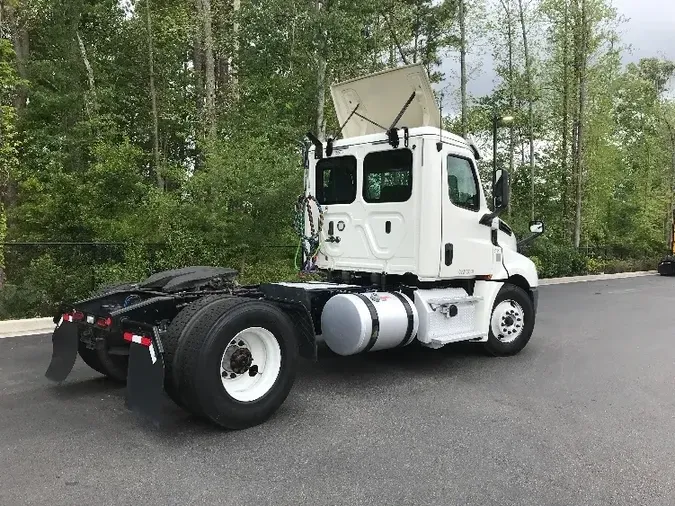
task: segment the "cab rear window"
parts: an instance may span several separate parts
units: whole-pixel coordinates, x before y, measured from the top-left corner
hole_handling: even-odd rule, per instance
[[[373,203],[404,202],[410,198],[412,191],[412,153],[408,148],[369,153],[364,159],[363,172],[363,197],[366,202]]]
[[[355,156],[338,156],[340,157],[325,158],[319,161],[316,166],[316,189],[318,202],[323,205],[348,204],[354,202],[356,195],[357,162]]]

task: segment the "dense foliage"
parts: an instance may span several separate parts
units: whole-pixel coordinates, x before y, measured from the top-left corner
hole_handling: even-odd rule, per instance
[[[46,314],[57,301],[84,295],[94,286],[112,280],[137,279],[155,270],[190,264],[230,265],[240,270],[245,281],[295,277],[296,243],[291,224],[295,197],[302,192],[303,174],[299,143],[309,129],[322,136],[338,130],[328,91],[331,82],[402,64],[422,61],[446,100],[456,88],[462,110],[447,115],[448,127],[490,144],[492,115],[511,114],[516,121],[500,129],[499,163],[512,171],[512,205],[505,219],[522,235],[532,217],[545,220],[548,232],[529,252],[545,276],[651,267],[668,246],[672,217],[675,168],[675,107],[665,97],[675,66],[666,60],[648,59],[622,67],[616,15],[606,0],[283,0],[2,0],[0,12],[0,167],[2,194],[0,237],[6,244],[0,253],[4,276],[0,300],[0,317]],[[479,40],[489,40],[500,80],[491,96],[469,97],[465,86],[440,72],[442,60],[462,53],[465,66],[476,65]],[[105,242],[98,246],[34,243]],[[481,170],[489,171],[489,156]]]

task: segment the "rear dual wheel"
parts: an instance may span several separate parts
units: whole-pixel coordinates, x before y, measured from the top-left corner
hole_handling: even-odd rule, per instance
[[[232,297],[213,296],[205,298],[188,306],[174,319],[164,340],[166,368],[165,388],[174,401],[195,415],[204,417],[225,428],[236,429],[251,427],[267,420],[285,401],[294,383],[298,353],[293,324],[284,312],[269,302]]]

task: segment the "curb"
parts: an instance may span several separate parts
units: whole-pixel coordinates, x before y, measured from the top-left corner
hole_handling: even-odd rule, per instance
[[[4,338],[31,335],[35,335],[49,333],[53,332],[55,325],[52,318],[47,317],[45,318],[38,318],[14,320],[8,320],[0,321],[0,339]]]
[[[588,282],[619,279],[626,279],[638,277],[642,277],[656,275],[659,273],[655,270],[651,270],[649,271],[640,271],[610,274],[604,274],[554,278],[545,278],[539,280],[539,286],[553,285],[574,283],[583,282]]]
[[[8,320],[0,321],[0,339],[12,337],[27,336],[53,333],[55,326],[52,318],[34,318],[32,319]],[[601,281],[605,280],[622,279],[658,275],[657,270],[651,271],[641,271],[611,274],[606,274],[579,276],[558,278],[545,278],[539,280],[539,286],[555,285],[585,282]]]

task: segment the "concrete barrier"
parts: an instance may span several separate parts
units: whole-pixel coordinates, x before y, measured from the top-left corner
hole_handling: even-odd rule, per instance
[[[0,339],[10,337],[29,335],[35,335],[49,333],[53,332],[55,325],[52,318],[47,317],[45,318],[40,318],[13,320],[8,320],[0,321]]]

